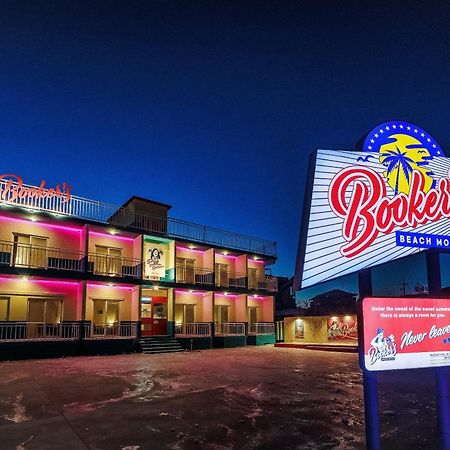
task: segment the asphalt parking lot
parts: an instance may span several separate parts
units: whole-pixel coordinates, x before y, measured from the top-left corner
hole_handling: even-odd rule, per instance
[[[4,362],[0,363],[0,449],[128,449],[287,449],[364,448],[364,424],[362,382],[356,354],[277,348],[266,346],[153,355],[138,354]],[[400,374],[384,374],[380,378],[383,444],[386,449],[438,448],[432,372],[404,372]]]

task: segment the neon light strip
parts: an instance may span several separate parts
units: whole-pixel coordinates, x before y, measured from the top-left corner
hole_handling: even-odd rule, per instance
[[[104,233],[92,231],[89,231],[89,235],[93,235],[98,236],[105,237],[118,240],[133,241],[134,243],[134,238],[127,237],[123,236],[114,235],[109,233]]]
[[[23,219],[8,217],[4,216],[0,216],[0,221],[5,221],[20,222],[24,223],[28,225],[32,225],[33,224],[50,228],[54,228],[63,230],[67,231],[78,232],[78,233],[82,231],[82,229],[80,228],[68,227],[69,226],[50,224],[52,223],[41,222],[38,220],[34,221]]]
[[[206,251],[192,249],[184,247],[177,246],[176,248],[177,250],[191,252],[204,254]]]
[[[250,263],[264,264],[264,262],[265,261],[261,260],[248,259],[248,263],[249,263],[252,262]]]
[[[230,294],[226,294],[228,295],[217,293],[214,294],[214,295],[219,297],[230,298],[236,298],[237,296],[238,295]]]
[[[133,287],[132,286],[122,285],[115,285],[111,286],[107,284],[109,283],[89,283],[88,282],[87,287],[95,287],[117,289],[124,289],[129,290],[131,291]]]
[[[26,283],[32,282],[33,283],[43,283],[54,284],[75,285],[80,285],[78,284],[82,282],[60,281],[50,280],[36,279],[30,278],[24,279],[21,277],[0,277],[0,281],[20,281]]]
[[[215,254],[216,258],[218,256],[231,259],[235,259],[238,257],[231,255],[226,255],[217,253]]]
[[[175,290],[176,294],[191,295],[203,295],[204,293],[202,292],[195,291],[191,292],[182,290]],[[209,291],[205,292],[206,293],[209,293],[207,292]]]

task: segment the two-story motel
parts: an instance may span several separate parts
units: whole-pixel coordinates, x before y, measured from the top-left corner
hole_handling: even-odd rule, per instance
[[[51,354],[55,355],[131,351],[137,348],[137,339],[155,336],[173,336],[186,348],[206,348],[268,343],[274,343],[274,293],[277,289],[276,278],[268,274],[268,267],[276,260],[276,243],[167,217],[170,205],[135,197],[118,207],[74,196],[65,184],[54,189],[24,185],[20,177],[5,175],[0,180],[0,353],[3,358]]]

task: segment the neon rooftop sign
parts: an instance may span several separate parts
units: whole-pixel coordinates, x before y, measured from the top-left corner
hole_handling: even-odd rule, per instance
[[[65,182],[57,185],[53,188],[46,188],[46,181],[43,179],[38,187],[30,186],[24,184],[23,180],[20,176],[12,174],[2,174],[0,177],[0,199],[5,202],[12,203],[26,203],[30,200],[35,200],[57,198],[61,200],[61,203],[65,203],[71,200],[71,191],[72,187]]]

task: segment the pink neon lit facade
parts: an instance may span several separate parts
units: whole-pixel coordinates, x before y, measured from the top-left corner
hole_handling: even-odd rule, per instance
[[[145,338],[158,334],[174,336],[182,343],[186,339],[194,341],[194,347],[201,341],[202,349],[225,345],[225,341],[232,337],[244,346],[247,342],[250,319],[273,321],[273,294],[258,278],[264,278],[266,265],[273,263],[273,258],[254,260],[252,255],[245,252],[172,238],[163,231],[154,235],[138,232],[128,214],[111,224],[83,221],[76,217],[47,214],[32,210],[2,207],[0,199],[0,323],[6,324],[0,331],[0,350],[10,342],[46,342],[51,350],[51,341],[83,342],[82,348],[93,353],[100,351],[96,343],[106,340],[116,340],[118,351],[136,349],[137,339],[141,336]],[[149,205],[138,198],[132,201],[133,208],[139,207],[164,217],[164,205]],[[251,287],[249,273],[254,268],[257,272],[256,283]],[[267,314],[272,306],[272,314]]]

